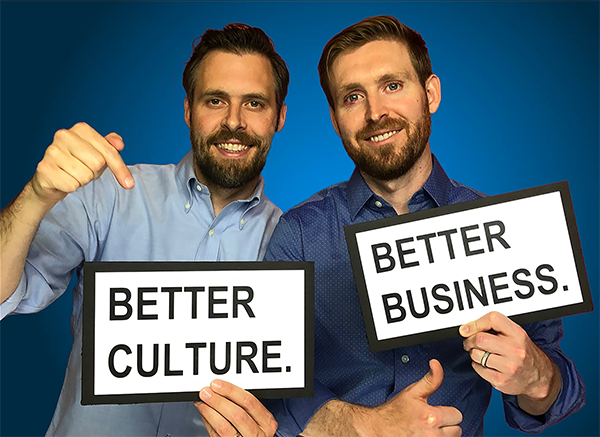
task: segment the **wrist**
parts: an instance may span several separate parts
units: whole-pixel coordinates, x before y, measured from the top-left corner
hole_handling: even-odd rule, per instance
[[[48,191],[43,189],[36,180],[34,176],[25,186],[22,193],[23,199],[27,204],[29,210],[38,211],[44,216],[61,200],[66,196],[66,194],[58,191],[53,195],[45,192]]]
[[[520,408],[526,412],[533,415],[541,415],[546,413],[554,403],[558,397],[562,386],[562,378],[559,369],[554,362],[548,358],[550,370],[544,374],[540,374],[539,383],[526,392],[516,397]]]

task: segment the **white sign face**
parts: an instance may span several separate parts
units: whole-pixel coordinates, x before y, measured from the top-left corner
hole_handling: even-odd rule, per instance
[[[312,396],[313,330],[313,263],[254,263],[250,262],[190,263],[153,263],[85,263],[85,275],[82,404],[155,402],[198,400],[198,392],[217,377],[254,392],[258,397]]]
[[[459,335],[457,327],[493,311],[497,311],[522,323],[593,310],[591,298],[567,184],[561,183],[371,222],[347,226],[346,235],[368,334],[371,350],[377,351]]]

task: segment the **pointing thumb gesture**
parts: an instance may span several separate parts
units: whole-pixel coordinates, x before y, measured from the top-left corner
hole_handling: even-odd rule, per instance
[[[451,406],[435,406],[427,404],[428,398],[441,386],[444,376],[443,369],[439,361],[432,358],[429,362],[430,371],[420,379],[407,387],[386,403],[372,410],[373,414],[372,420],[368,421],[367,425],[371,434],[389,437],[421,435],[431,437],[457,437],[461,435],[462,431],[459,425],[462,420],[462,415],[459,410]]]
[[[429,362],[430,368],[429,372],[420,380],[413,384],[410,388],[414,395],[425,400],[435,392],[440,386],[443,380],[444,375],[443,368],[437,359],[431,359]]]

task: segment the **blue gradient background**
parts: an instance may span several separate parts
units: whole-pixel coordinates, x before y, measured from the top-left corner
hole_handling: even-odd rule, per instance
[[[267,182],[267,195],[285,211],[325,186],[347,179],[353,168],[330,124],[327,103],[319,86],[316,66],[325,41],[345,27],[369,15],[392,14],[421,33],[429,46],[434,70],[442,81],[442,105],[433,118],[432,148],[452,178],[492,195],[564,180],[569,181],[594,302],[600,306],[598,273],[599,259],[599,3],[421,2],[339,2],[81,3],[1,3],[1,206],[5,206],[29,180],[56,130],[85,120],[103,134],[116,130],[125,139],[124,162],[176,163],[189,149],[188,131],[183,119],[182,71],[191,51],[191,41],[209,27],[220,28],[228,22],[243,22],[263,28],[271,37],[291,70],[287,123],[282,132],[276,135],[264,175]],[[40,314],[7,318],[1,324],[1,435],[42,435],[48,427],[61,387],[71,344],[69,320],[71,299],[70,291]],[[584,409],[544,432],[548,436],[599,436],[599,320],[596,312],[564,318],[566,334],[562,347],[575,361],[588,389],[587,404]],[[506,426],[499,395],[495,393],[486,420],[485,435],[498,436],[522,434]]]

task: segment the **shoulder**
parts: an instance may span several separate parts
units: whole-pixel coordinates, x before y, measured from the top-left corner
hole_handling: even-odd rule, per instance
[[[285,213],[283,215],[282,219],[287,220],[292,220],[303,221],[324,215],[336,216],[331,214],[336,209],[347,207],[347,199],[346,195],[347,181],[344,181],[321,190],[316,193],[304,201],[293,207]]]
[[[479,191],[465,185],[455,180],[450,179],[449,196],[449,204],[453,204],[477,199],[489,196]]]

